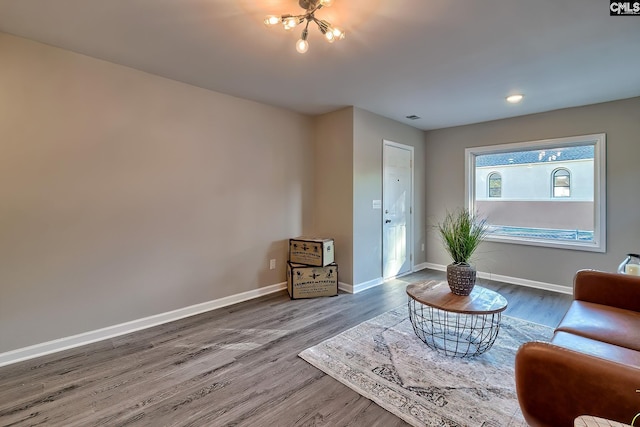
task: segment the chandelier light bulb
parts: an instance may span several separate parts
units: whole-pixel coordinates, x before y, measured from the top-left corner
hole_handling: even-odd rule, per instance
[[[341,40],[345,38],[345,34],[343,30],[337,27],[335,27],[331,29],[331,31],[333,35],[335,40]]]
[[[274,25],[280,22],[280,18],[278,16],[272,15],[268,15],[263,21],[265,25],[269,27]]]
[[[296,44],[296,51],[302,54],[307,52],[309,45],[307,41],[303,39],[299,39]]]
[[[299,26],[306,21],[301,37],[296,43],[296,49],[299,53],[303,53],[307,52],[309,46],[308,39],[308,27],[313,23],[329,43],[333,43],[334,41],[344,39],[345,35],[344,31],[340,28],[332,26],[328,21],[317,18],[315,15],[322,7],[333,5],[333,0],[299,0],[300,7],[306,11],[304,13],[295,15],[290,14],[276,15],[269,15],[264,20],[264,24],[269,27],[281,23],[284,29],[288,31],[293,29]]]
[[[324,35],[327,41],[331,43],[332,43],[335,41],[335,37],[330,28]]]
[[[288,17],[283,20],[284,29],[286,30],[290,30],[296,27],[299,23],[298,18],[294,17]]]

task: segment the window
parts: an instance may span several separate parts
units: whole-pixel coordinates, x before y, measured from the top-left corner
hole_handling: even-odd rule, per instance
[[[553,189],[553,197],[571,197],[570,178],[570,171],[564,168],[559,168],[554,171],[552,175]]]
[[[502,179],[499,173],[494,172],[488,175],[488,181],[489,185],[488,192],[489,197],[501,197],[502,191]]]
[[[606,138],[604,134],[582,136],[469,148],[465,151],[466,159],[466,207],[486,218],[490,228],[489,240],[501,242],[601,252],[605,252],[606,176],[605,172]],[[503,187],[503,179],[508,183],[508,187]]]

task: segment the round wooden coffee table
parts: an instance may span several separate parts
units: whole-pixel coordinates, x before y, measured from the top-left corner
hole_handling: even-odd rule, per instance
[[[507,307],[507,300],[498,293],[480,286],[476,285],[469,296],[459,296],[452,293],[446,281],[429,281],[407,285],[406,290],[408,297],[408,309],[411,322],[416,335],[429,347],[449,356],[458,357],[468,357],[481,354],[489,350],[495,341],[500,327],[501,314]]]

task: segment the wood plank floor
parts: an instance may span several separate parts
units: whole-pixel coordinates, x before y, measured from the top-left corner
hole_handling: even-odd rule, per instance
[[[444,279],[444,272],[424,270],[354,295],[341,294],[337,297],[292,301],[282,292],[109,340],[0,368],[0,426],[329,426],[406,426],[403,421],[297,357],[299,352],[379,314],[406,303],[405,287],[408,283],[428,279]],[[571,296],[479,279],[481,285],[499,292],[507,298],[509,306],[505,314],[552,326],[557,325],[571,301]]]

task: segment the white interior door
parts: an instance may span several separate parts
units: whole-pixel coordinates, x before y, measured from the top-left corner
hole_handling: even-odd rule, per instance
[[[383,235],[383,277],[386,279],[394,277],[410,272],[412,268],[412,244],[411,239],[412,231],[413,177],[413,147],[403,145],[384,140],[383,145],[383,208],[382,223]]]

